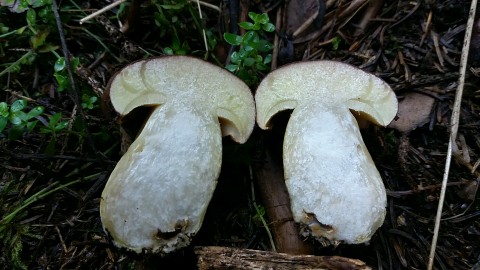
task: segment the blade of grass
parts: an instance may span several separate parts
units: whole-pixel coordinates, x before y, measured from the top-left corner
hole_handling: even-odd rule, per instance
[[[65,187],[79,182],[81,180],[77,180],[72,182],[65,184],[53,189],[54,186],[58,185],[58,182],[53,183],[50,185],[44,188],[27,199],[18,207],[13,211],[4,217],[0,222],[0,226],[4,224],[10,223],[15,217],[17,214],[33,203],[39,200],[60,189]]]
[[[34,194],[21,203],[22,204],[13,211],[4,217],[0,221],[0,231],[2,230],[1,226],[10,222],[14,219],[17,214],[29,206],[37,201],[46,197],[62,189],[67,187],[81,182],[99,177],[102,173],[98,173],[79,179],[72,181],[68,183],[57,186],[59,183],[58,181],[53,183]]]
[[[273,237],[268,225],[266,221],[263,216],[264,215],[258,215],[259,218],[261,222],[265,229],[269,239],[271,247],[273,252],[277,252],[277,251]],[[252,196],[252,203],[254,207],[257,214],[261,212],[259,207],[256,202],[254,189],[253,178],[253,171],[252,166],[249,166],[250,175],[250,179]]]
[[[0,73],[0,77],[7,73],[11,71],[17,66],[21,64],[23,60],[27,59],[29,57],[35,53],[31,50],[30,50],[21,57],[16,61],[10,65],[1,72]]]
[[[434,230],[428,262],[428,270],[432,270],[435,256],[435,252],[437,243],[443,207],[448,179],[452,153],[452,147],[455,142],[459,125],[460,107],[462,99],[468,58],[468,54],[470,46],[470,41],[476,12],[477,0],[472,0],[467,23],[467,27],[465,33],[460,65],[460,73],[458,86],[455,97],[454,105],[451,118],[451,129],[448,147],[445,167],[440,196],[436,216]]]

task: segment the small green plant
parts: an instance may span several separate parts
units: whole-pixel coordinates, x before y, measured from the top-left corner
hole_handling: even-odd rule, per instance
[[[92,109],[97,105],[95,104],[98,99],[96,96],[91,96],[85,93],[82,96],[82,102],[81,104],[83,109],[87,109],[90,110]]]
[[[67,127],[68,123],[68,121],[61,121],[62,115],[60,112],[58,112],[49,117],[49,121],[47,126],[44,126],[40,128],[40,132],[43,133],[49,133],[55,136],[58,132],[63,130]]]
[[[69,122],[67,121],[61,121],[62,115],[60,112],[58,112],[49,117],[49,120],[48,125],[44,126],[40,128],[40,132],[45,134],[49,134],[52,136],[51,137],[48,143],[45,148],[45,153],[51,155],[55,154],[57,138],[57,134],[62,131],[68,126]]]
[[[40,240],[42,239],[42,235],[36,233],[32,227],[28,225],[24,224],[12,223],[7,224],[0,224],[0,238],[3,245],[6,249],[6,256],[13,269],[23,269],[27,270],[28,268],[25,262],[28,255],[22,253],[23,249],[23,243],[32,239]]]
[[[29,239],[35,239],[39,240],[44,237],[36,231],[38,227],[33,227],[28,224],[21,224],[19,221],[27,218],[28,214],[29,206],[42,199],[67,187],[81,182],[92,177],[98,177],[99,173],[94,175],[75,180],[62,184],[58,181],[54,182],[36,193],[25,199],[21,200],[5,200],[11,192],[19,189],[19,181],[9,181],[0,191],[0,204],[3,204],[4,215],[0,217],[0,245],[3,245],[6,257],[13,269],[29,269],[25,261],[30,260],[28,252],[22,252],[24,243],[28,243]]]
[[[337,36],[333,38],[332,41],[332,49],[335,51],[337,51],[342,41],[343,40],[339,37]]]
[[[175,34],[173,37],[172,43],[171,46],[167,47],[166,46],[163,50],[166,55],[186,55],[190,50],[188,43],[186,41],[182,43],[180,43],[180,41],[178,37],[175,32]]]
[[[45,107],[39,106],[35,107],[27,112],[23,111],[27,106],[27,101],[23,100],[17,100],[9,106],[6,102],[0,102],[0,132],[3,132],[7,127],[8,123],[12,124],[8,133],[10,139],[15,139],[19,137],[24,131],[32,131],[36,125],[38,121],[33,119],[43,113]]]
[[[11,72],[19,72],[22,65],[31,65],[36,59],[38,53],[43,53],[53,51],[59,47],[50,44],[46,41],[52,29],[51,26],[54,26],[54,19],[51,7],[51,0],[4,0],[0,2],[0,9],[4,6],[8,7],[8,10],[13,13],[25,13],[25,17],[26,25],[10,32],[8,25],[3,24],[1,25],[0,38],[12,35],[16,35],[18,41],[30,44],[30,50],[28,50],[17,60],[13,62],[0,65],[1,66],[5,66],[7,67],[0,72],[0,77]],[[0,49],[3,50],[3,45],[6,48],[10,46],[15,46],[14,43],[7,42],[1,45]]]
[[[243,22],[239,23],[239,26],[248,31],[242,36],[229,33],[225,33],[224,36],[225,41],[234,46],[240,46],[239,50],[232,53],[231,56],[231,64],[227,65],[226,68],[238,76],[248,84],[251,86],[258,82],[259,79],[258,72],[266,72],[270,69],[268,64],[272,61],[272,55],[269,53],[272,49],[272,44],[266,40],[262,38],[265,32],[273,32],[275,29],[274,25],[270,22],[267,13],[259,14],[250,11],[248,15],[253,22]]]
[[[163,48],[163,53],[170,55],[183,55],[198,52],[198,48],[189,46],[196,44],[204,44],[201,40],[203,36],[203,24],[196,9],[195,5],[192,5],[191,1],[185,0],[154,0],[152,2],[157,9],[153,14],[154,23],[159,28],[155,30],[155,35],[157,35],[164,40],[171,40],[171,43]],[[181,37],[189,37],[188,40],[193,42],[189,43]]]
[[[0,2],[0,6],[6,6],[9,8],[10,12],[17,13],[21,13],[31,8],[35,8],[43,6],[51,3],[50,0],[39,0],[41,1],[35,0],[5,0]]]
[[[264,227],[269,238],[272,250],[276,252],[276,248],[273,239],[273,237],[269,229],[269,227],[266,220],[265,219],[265,214],[266,212],[264,207],[260,205],[258,205],[254,202],[253,201],[253,205],[255,209],[256,213],[253,217],[254,222],[259,223]]]
[[[57,91],[61,92],[70,86],[70,82],[68,77],[65,58],[63,57],[59,57],[55,63],[54,66],[54,76],[56,80],[58,85],[57,87]],[[76,70],[79,64],[79,58],[73,57],[70,63],[72,70]]]

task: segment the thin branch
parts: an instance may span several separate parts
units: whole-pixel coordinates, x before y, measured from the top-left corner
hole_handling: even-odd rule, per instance
[[[393,191],[387,190],[387,195],[390,196],[394,197],[399,198],[402,196],[414,194],[422,192],[428,190],[432,190],[437,189],[442,186],[440,185],[442,184],[435,184],[437,185],[419,186],[418,188],[411,190],[397,191]],[[458,181],[456,182],[451,182],[446,185],[448,186],[460,186],[469,184],[472,181]]]
[[[209,52],[207,39],[206,34],[205,28],[203,26],[202,31],[203,37],[205,49],[207,53]],[[203,20],[202,11],[199,0],[197,0],[197,5],[200,21],[201,19],[201,21],[203,25]]]
[[[86,118],[80,102],[80,101],[76,85],[73,75],[69,53],[63,28],[61,19],[59,14],[58,7],[56,0],[52,0],[52,9],[55,19],[60,39],[63,54],[64,54],[65,63],[67,68],[67,72],[70,83],[70,87],[69,89],[70,95],[81,116],[80,120],[82,125],[83,125],[87,140],[93,152],[96,152],[96,148],[90,133],[87,126],[85,118]]]
[[[305,21],[303,24],[298,27],[292,35],[293,38],[295,38],[301,34],[303,32],[316,20],[320,13],[318,10],[315,13],[306,20]]]
[[[99,15],[104,13],[125,2],[127,1],[125,0],[119,0],[110,4],[95,12],[83,18],[78,22],[81,24]]]
[[[464,43],[462,51],[460,66],[460,75],[451,120],[451,132],[447,152],[447,156],[444,174],[442,182],[442,187],[439,200],[436,217],[434,230],[428,262],[428,270],[432,270],[434,260],[440,225],[448,178],[451,160],[453,144],[454,144],[458,132],[460,108],[463,94],[463,89],[465,82],[466,69],[467,69],[468,54],[470,46],[470,41],[476,12],[477,0],[472,0],[467,23],[467,27],[465,32]]]
[[[210,8],[220,13],[223,11],[217,6],[212,4],[211,4],[207,2],[195,0],[191,0],[188,2],[196,2],[200,5],[202,5],[206,7]]]
[[[277,61],[279,50],[279,35],[275,32],[273,50],[272,55],[271,70],[275,70],[277,67]],[[281,23],[282,11],[282,7],[280,6],[277,11],[276,16],[275,29],[281,29]]]

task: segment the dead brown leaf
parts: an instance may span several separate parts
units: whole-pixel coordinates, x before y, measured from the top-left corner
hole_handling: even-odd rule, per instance
[[[306,1],[289,1],[287,7],[287,14],[285,14],[286,22],[286,32],[291,35],[296,36],[300,35],[308,28],[313,25],[314,28],[320,28],[325,12],[325,5],[324,0],[308,0]],[[305,31],[308,33],[309,31]]]
[[[399,102],[398,119],[394,120],[388,127],[396,129],[405,134],[409,133],[413,130],[429,122],[430,116],[435,100],[430,96],[414,92],[410,92],[405,94],[403,99]]]

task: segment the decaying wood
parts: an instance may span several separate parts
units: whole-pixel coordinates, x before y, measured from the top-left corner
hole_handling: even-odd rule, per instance
[[[270,228],[272,232],[277,251],[290,254],[312,254],[313,250],[312,246],[301,238],[298,228],[294,221],[290,206],[290,199],[286,187],[284,179],[282,166],[274,161],[269,150],[266,153],[265,162],[261,164],[257,163],[254,168],[258,187],[268,217],[271,225]]]
[[[310,269],[319,269],[337,270],[342,269],[361,270],[372,269],[363,262],[359,260],[336,256],[291,255],[282,253],[277,253],[265,251],[224,247],[211,246],[209,247],[195,247],[195,253],[198,257],[197,264],[198,270],[229,269],[233,270],[254,269],[275,269],[280,270],[287,269],[291,270]]]

